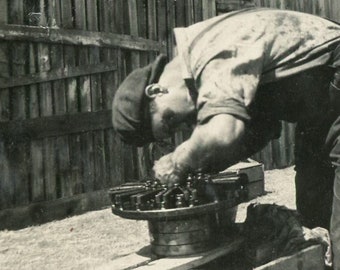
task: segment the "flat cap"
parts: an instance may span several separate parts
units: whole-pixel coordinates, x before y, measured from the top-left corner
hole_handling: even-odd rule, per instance
[[[161,54],[150,64],[142,68],[138,68],[129,74],[122,83],[115,94],[112,105],[112,121],[114,129],[121,139],[128,144],[137,146],[141,146],[153,141],[154,139],[152,132],[150,114],[148,110],[148,99],[145,94],[145,89],[149,84],[157,83],[162,73],[167,62],[167,58],[165,55]]]

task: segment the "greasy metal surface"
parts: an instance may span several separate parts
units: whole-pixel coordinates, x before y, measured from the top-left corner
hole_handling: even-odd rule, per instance
[[[150,220],[148,223],[149,227],[149,231],[152,233],[166,234],[173,233],[181,233],[191,231],[196,231],[200,229],[210,228],[209,227],[209,223],[210,215],[197,215],[199,216],[195,216],[185,219],[176,220],[168,221],[160,221]]]
[[[181,220],[187,217],[198,215],[205,212],[216,212],[222,209],[230,208],[235,206],[239,203],[235,200],[233,201],[229,201],[215,202],[193,207],[180,208],[160,210],[137,211],[133,210],[122,210],[115,208],[117,207],[112,206],[112,212],[117,215],[127,219],[144,220]]]
[[[213,175],[190,175],[186,181],[180,185],[169,188],[160,184],[157,180],[135,183],[128,183],[110,190],[113,213],[124,218],[142,220],[148,220],[150,239],[152,250],[157,256],[178,256],[194,254],[205,251],[217,245],[225,234],[231,233],[230,229],[235,220],[237,205],[241,202],[246,201],[252,192],[248,188],[249,183],[260,180],[263,167],[257,163],[242,168]]]
[[[216,246],[216,245],[217,244],[212,241],[208,241],[210,242],[202,242],[185,245],[170,246],[152,245],[151,248],[152,252],[160,256],[169,256],[167,257],[174,256],[179,256],[196,254],[202,252],[206,251]]]

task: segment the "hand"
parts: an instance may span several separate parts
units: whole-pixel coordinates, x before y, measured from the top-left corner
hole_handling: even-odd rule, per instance
[[[166,184],[168,187],[172,187],[174,184],[179,183],[183,180],[186,174],[186,170],[182,167],[177,165],[173,160],[173,153],[171,153],[164,156],[157,161],[156,160],[153,169],[155,176],[162,184]]]

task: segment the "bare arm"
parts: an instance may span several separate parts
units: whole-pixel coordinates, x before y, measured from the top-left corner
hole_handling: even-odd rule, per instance
[[[243,158],[242,153],[242,140],[245,129],[245,125],[243,121],[227,114],[221,114],[214,117],[208,122],[206,124],[197,126],[189,140],[177,147],[173,155],[173,161],[182,164],[189,166],[193,171],[213,171],[225,169],[229,165]]]
[[[215,115],[212,119],[205,124],[197,126],[189,140],[184,142],[176,148],[174,152],[163,157],[155,163],[154,169],[156,177],[164,183],[171,185],[185,178],[188,172],[215,172],[220,171],[243,159],[248,157],[260,150],[273,138],[277,138],[280,132],[280,124],[276,121],[266,121],[263,119],[256,121],[251,125],[247,125],[241,120],[231,115],[225,114]]]
[[[176,182],[178,182],[190,171],[215,171],[223,169],[243,158],[242,144],[242,140],[245,128],[244,122],[228,114],[222,114],[214,117],[206,124],[197,126],[191,135],[190,139],[179,145],[173,153],[163,157],[155,163],[154,169],[156,177],[164,183],[171,185]]]

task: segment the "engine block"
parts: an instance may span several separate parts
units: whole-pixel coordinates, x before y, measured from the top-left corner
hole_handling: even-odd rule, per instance
[[[262,164],[252,161],[240,163],[217,174],[191,174],[182,183],[169,187],[163,185],[156,179],[150,179],[140,182],[129,182],[117,187],[110,189],[109,193],[112,203],[112,213],[124,218],[148,221],[152,251],[158,256],[173,256],[195,254],[209,249],[219,243],[222,234],[226,233],[232,225],[235,219],[237,205],[263,194],[264,190],[264,176]]]

